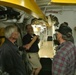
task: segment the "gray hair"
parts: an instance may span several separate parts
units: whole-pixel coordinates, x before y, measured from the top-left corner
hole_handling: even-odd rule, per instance
[[[62,35],[62,38],[67,41],[68,41],[69,38],[65,35]]]
[[[62,35],[62,38],[67,41],[69,41],[73,43],[74,43],[74,39],[72,35],[68,37],[66,35]]]
[[[6,38],[10,38],[13,32],[17,31],[17,27],[14,25],[10,25],[6,27],[5,30],[5,36]]]

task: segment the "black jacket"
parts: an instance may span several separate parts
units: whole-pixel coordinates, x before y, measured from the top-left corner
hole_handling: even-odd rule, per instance
[[[4,70],[5,71],[11,75],[26,75],[25,65],[23,61],[22,62],[22,57],[20,55],[18,51],[18,48],[12,43],[7,39],[6,39],[4,43],[0,48],[1,59]]]

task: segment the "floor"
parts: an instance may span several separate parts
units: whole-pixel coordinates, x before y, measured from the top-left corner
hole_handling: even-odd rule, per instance
[[[39,52],[39,56],[42,57],[49,58],[47,57],[52,58],[53,58],[54,54],[53,46],[53,42],[51,41],[45,41],[40,43],[42,44],[39,46],[41,46]]]

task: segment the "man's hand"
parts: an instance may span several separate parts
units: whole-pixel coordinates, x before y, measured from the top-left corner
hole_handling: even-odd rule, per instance
[[[38,37],[39,36],[35,35],[32,40],[35,40],[36,42],[36,40]]]
[[[30,43],[23,46],[26,50],[29,50],[33,43],[37,40],[39,36],[37,35],[33,37],[31,42]]]
[[[27,44],[23,46],[26,50],[29,50],[31,46],[31,44]]]

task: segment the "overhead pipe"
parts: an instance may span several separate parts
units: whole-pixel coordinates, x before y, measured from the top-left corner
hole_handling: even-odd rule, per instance
[[[51,0],[52,3],[58,3],[69,4],[76,4],[76,0]]]
[[[38,6],[34,0],[0,0],[0,5],[8,6],[11,7],[20,9],[26,12],[27,13],[32,15],[37,18],[41,18],[45,21],[47,21],[46,16],[44,14]]]

